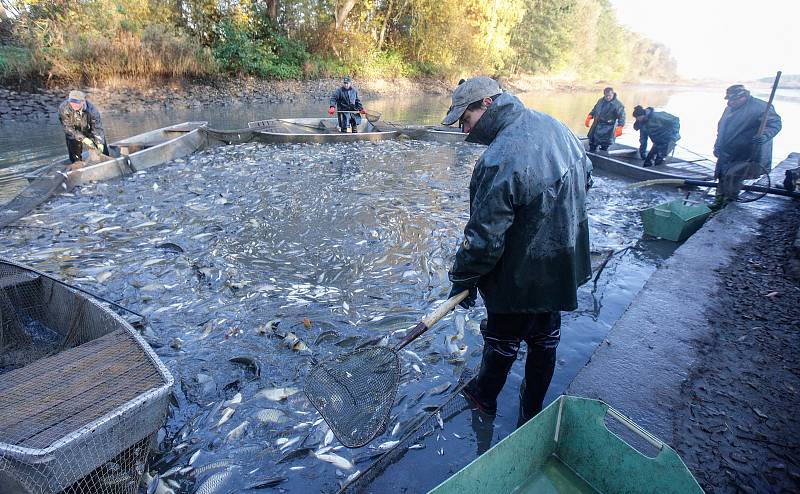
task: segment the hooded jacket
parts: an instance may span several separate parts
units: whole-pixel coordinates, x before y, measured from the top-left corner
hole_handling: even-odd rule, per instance
[[[102,141],[105,139],[104,131],[99,112],[90,101],[85,101],[84,109],[76,111],[71,108],[68,101],[63,101],[58,108],[58,116],[67,137],[73,140],[79,141],[86,137],[94,140],[98,139]]]
[[[718,158],[717,167],[717,173],[729,163],[748,161],[754,158],[759,167],[770,166],[772,161],[772,139],[782,128],[781,118],[776,112],[773,106],[770,106],[764,133],[770,139],[765,143],[759,146],[752,143],[752,139],[758,130],[763,114],[767,107],[767,102],[754,97],[750,96],[745,104],[736,109],[726,107],[718,124],[718,133],[714,148],[714,155]]]
[[[470,218],[464,230],[464,241],[458,250],[450,276],[452,281],[477,282],[488,311],[498,313],[536,313],[575,309],[577,305],[577,288],[591,277],[588,224],[585,197],[589,185],[592,166],[580,142],[570,130],[549,115],[526,109],[519,99],[504,92],[490,105],[465,140],[489,145],[474,167],[470,184]]]
[[[616,92],[611,101],[607,101],[604,97],[599,99],[590,113],[594,120],[594,122],[588,133],[588,137],[599,144],[609,144],[615,142],[614,129],[618,126],[624,126],[625,122],[625,113],[624,106],[617,98]]]
[[[648,138],[653,141],[654,147],[663,149],[668,152],[680,138],[680,121],[678,117],[666,112],[657,112],[651,107],[646,108],[647,121],[640,126],[637,122],[633,128],[640,131],[640,154],[646,153]]]

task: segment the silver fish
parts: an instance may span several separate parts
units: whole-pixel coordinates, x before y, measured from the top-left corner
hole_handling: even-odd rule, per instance
[[[234,475],[234,468],[229,468],[224,471],[216,473],[208,477],[197,489],[194,494],[215,494],[221,491]]]
[[[318,454],[312,453],[315,457],[323,461],[326,461],[343,470],[351,470],[354,466],[351,462],[344,458],[340,456],[333,453],[322,454]]]

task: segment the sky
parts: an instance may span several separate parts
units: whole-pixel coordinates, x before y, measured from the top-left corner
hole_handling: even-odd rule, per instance
[[[688,78],[709,78],[727,81],[746,81],[764,77],[773,77],[778,69],[785,74],[800,74],[800,0],[760,0],[756,1],[736,0],[611,0],[620,22],[627,27],[667,46],[677,61],[679,74]]]

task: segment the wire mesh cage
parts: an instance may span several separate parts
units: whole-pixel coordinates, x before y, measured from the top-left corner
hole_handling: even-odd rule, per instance
[[[96,301],[31,269],[0,258],[0,492],[48,493],[63,492],[135,493],[154,434],[164,423],[173,378],[139,334],[121,317]]]

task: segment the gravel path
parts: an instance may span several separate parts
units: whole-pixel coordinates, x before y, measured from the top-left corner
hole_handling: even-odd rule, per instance
[[[715,310],[706,313],[713,331],[708,339],[699,343],[699,364],[692,369],[683,388],[685,410],[675,411],[675,447],[703,487],[709,493],[745,492],[749,493],[800,492],[800,354],[800,282],[786,275],[786,267],[798,254],[795,246],[800,220],[800,206],[787,202],[787,207],[763,220],[758,238],[737,248],[733,262],[719,270],[720,285],[714,299]]]

